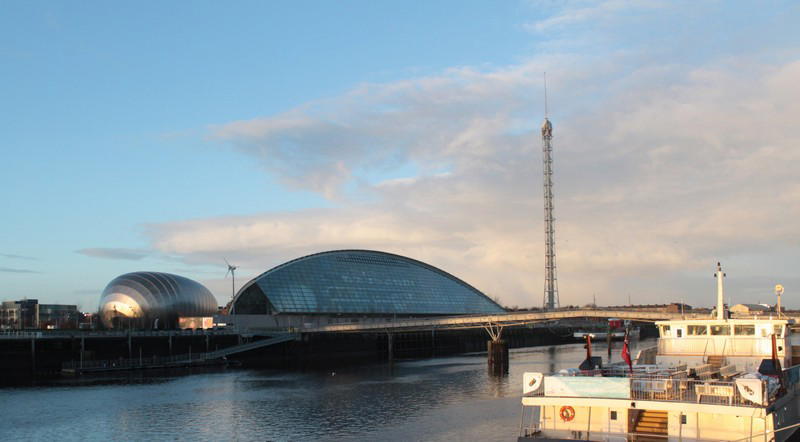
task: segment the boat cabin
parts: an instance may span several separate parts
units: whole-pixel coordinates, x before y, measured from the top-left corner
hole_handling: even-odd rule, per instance
[[[724,360],[726,364],[735,365],[738,370],[744,372],[756,372],[763,359],[771,359],[773,350],[773,334],[775,338],[775,351],[784,368],[792,366],[791,324],[795,321],[787,319],[711,319],[677,320],[656,322],[659,334],[656,363],[671,366],[687,365],[689,367],[705,364],[715,360]]]

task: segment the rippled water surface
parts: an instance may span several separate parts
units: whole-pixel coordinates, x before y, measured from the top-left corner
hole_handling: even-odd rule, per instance
[[[342,370],[305,372],[265,371],[238,369],[179,375],[130,374],[114,377],[62,381],[38,386],[0,389],[0,440],[414,440],[515,440],[519,426],[522,373],[526,371],[548,372],[576,365],[586,356],[581,344],[512,350],[509,377],[494,378],[487,375],[485,353],[364,366]],[[615,344],[613,359],[619,360],[619,344]],[[649,346],[654,342],[643,342],[640,346]]]

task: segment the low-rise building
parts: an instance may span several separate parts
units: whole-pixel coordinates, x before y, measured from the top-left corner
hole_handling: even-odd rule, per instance
[[[10,330],[37,329],[47,328],[51,329],[72,328],[77,328],[77,324],[80,322],[81,314],[78,310],[76,305],[44,304],[39,304],[37,299],[25,299],[13,301],[4,301],[0,306],[0,329]]]
[[[0,310],[0,329],[32,329],[39,328],[39,324],[38,320],[39,314],[38,307],[39,309],[38,300],[34,299],[26,299],[15,301],[4,301]]]
[[[762,304],[736,304],[730,308],[730,312],[737,314],[755,315],[768,314],[774,311],[772,307],[768,305]]]

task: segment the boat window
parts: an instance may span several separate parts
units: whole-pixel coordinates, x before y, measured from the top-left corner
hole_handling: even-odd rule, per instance
[[[781,325],[774,325],[774,333],[778,339],[782,337],[782,330],[783,326]]]
[[[734,328],[735,335],[748,335],[752,336],[755,335],[755,326],[752,324],[746,324],[744,325],[735,325]]]
[[[730,326],[728,325],[711,325],[710,328],[710,334],[713,335],[730,335]]]
[[[676,330],[676,335],[678,338],[682,337],[682,334],[683,330],[679,328],[677,329]]]
[[[706,325],[688,325],[688,327],[687,334],[691,336],[694,335],[706,335],[707,333],[707,329]]]
[[[664,325],[662,326],[661,327],[661,337],[669,337],[670,335],[670,326],[668,325]]]

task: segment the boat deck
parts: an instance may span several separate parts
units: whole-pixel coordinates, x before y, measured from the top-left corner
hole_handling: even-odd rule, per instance
[[[652,366],[643,367],[639,366],[631,373],[627,367],[585,371],[571,370],[556,376],[544,376],[541,384],[535,390],[526,392],[523,397],[543,397],[621,399],[676,402],[735,406],[744,407],[767,407],[779,397],[779,381],[775,379],[736,376],[726,379],[720,379],[718,373],[679,369],[665,369]],[[800,366],[784,371],[784,385],[788,385],[788,380],[798,377]]]

